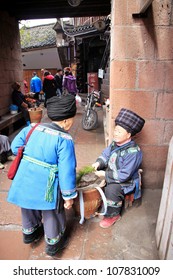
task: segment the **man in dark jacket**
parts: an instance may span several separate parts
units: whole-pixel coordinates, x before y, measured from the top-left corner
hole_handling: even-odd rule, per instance
[[[62,95],[62,85],[63,77],[63,73],[62,69],[58,69],[57,72],[54,77],[57,84],[57,94],[58,96]]]
[[[45,71],[44,73],[43,90],[43,91],[45,95],[45,100],[44,105],[46,108],[46,103],[48,99],[52,97],[57,95],[56,92],[57,88],[57,84],[54,77],[49,71]]]

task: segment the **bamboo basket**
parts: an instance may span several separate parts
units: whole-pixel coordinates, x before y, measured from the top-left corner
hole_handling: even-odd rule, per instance
[[[36,108],[32,108],[28,109],[29,114],[31,123],[37,123],[41,122],[43,111],[43,109],[38,107]]]

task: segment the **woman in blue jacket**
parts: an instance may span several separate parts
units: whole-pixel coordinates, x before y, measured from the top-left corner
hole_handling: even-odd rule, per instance
[[[76,186],[76,159],[73,139],[68,132],[73,123],[74,117],[76,113],[76,106],[75,97],[70,95],[60,97],[56,96],[51,98],[47,101],[47,109],[48,117],[53,121],[50,123],[40,123],[32,133],[27,143],[24,151],[24,155],[22,159],[17,172],[12,182],[8,195],[8,202],[14,203],[21,208],[23,240],[26,244],[32,243],[41,238],[44,232],[46,244],[46,253],[52,256],[65,246],[66,242],[64,235],[66,227],[65,209],[71,208],[74,199],[77,195]],[[31,128],[31,126],[22,129],[12,142],[11,147],[14,154],[17,154],[18,148],[24,144],[27,134]]]

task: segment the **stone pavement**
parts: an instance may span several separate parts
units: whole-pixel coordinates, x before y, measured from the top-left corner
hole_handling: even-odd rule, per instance
[[[155,230],[160,201],[161,195],[161,191],[153,188],[143,190],[142,203],[138,205],[129,208],[122,214],[122,219],[109,229],[103,229],[99,227],[99,222],[102,217],[95,217],[85,221],[82,225],[79,222],[79,217],[76,217],[73,209],[67,210],[67,230],[69,233],[69,244],[62,252],[53,257],[51,257],[45,254],[45,244],[43,239],[36,244],[28,245],[23,244],[22,240],[21,225],[20,210],[17,206],[7,203],[6,200],[11,181],[6,177],[10,162],[6,162],[4,170],[0,170],[0,260],[90,260],[159,260],[158,252],[156,247],[155,234]],[[76,115],[75,122],[70,132],[74,139],[78,166],[77,169],[93,163],[105,146],[103,123],[103,110],[98,110],[99,120],[99,126],[96,130],[88,131],[83,130],[81,124],[81,119],[83,111],[83,107],[81,107]],[[45,109],[42,121],[48,120]],[[17,132],[10,136],[12,140]]]

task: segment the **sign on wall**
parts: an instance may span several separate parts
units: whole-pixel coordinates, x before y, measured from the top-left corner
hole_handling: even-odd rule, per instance
[[[88,84],[92,85],[96,91],[97,89],[98,91],[98,74],[94,72],[90,72],[92,73],[87,73],[87,80]],[[94,89],[88,86],[88,92],[90,92]]]

